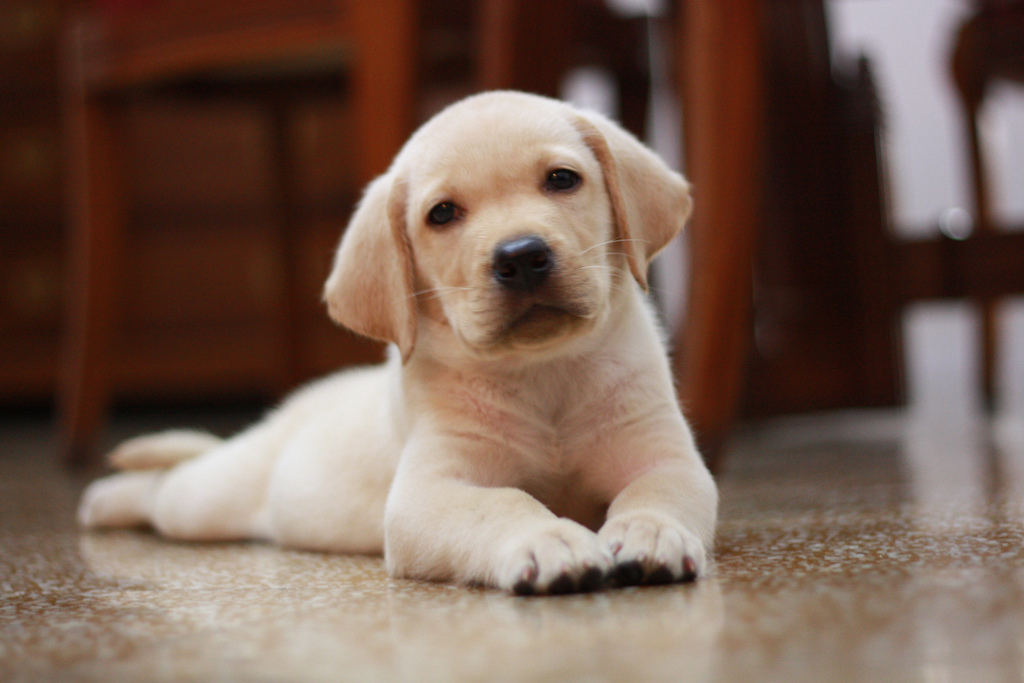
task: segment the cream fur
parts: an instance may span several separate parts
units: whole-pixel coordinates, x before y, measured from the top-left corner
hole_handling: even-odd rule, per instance
[[[660,333],[643,291],[650,259],[683,227],[691,204],[687,183],[612,121],[546,98],[499,91],[469,98],[440,113],[413,135],[385,174],[370,185],[341,242],[324,294],[332,318],[358,332],[394,343],[398,351],[380,367],[343,371],[300,390],[266,419],[224,443],[188,432],[166,432],[129,441],[112,454],[113,463],[132,470],[97,481],[84,494],[79,516],[86,527],[148,524],[171,538],[202,540],[253,538],[321,551],[383,554],[394,576],[493,586],[525,593],[593,589],[608,582],[639,583],[689,579],[705,571],[716,519],[717,493],[678,406]],[[497,282],[491,265],[497,244],[531,234],[549,245],[555,267],[536,291],[512,291]],[[568,192],[551,188],[546,179],[554,169],[572,169],[582,181]],[[457,219],[433,226],[425,217],[442,201],[458,206]]]

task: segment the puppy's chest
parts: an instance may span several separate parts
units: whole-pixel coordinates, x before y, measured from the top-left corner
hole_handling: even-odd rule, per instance
[[[615,435],[631,418],[636,404],[632,381],[624,376],[607,382],[607,371],[600,382],[547,383],[530,384],[484,379],[461,384],[448,394],[448,406],[462,431],[487,444],[487,463],[481,463],[482,483],[491,486],[515,486],[531,494],[558,516],[567,517],[595,530],[603,523],[615,486],[609,486],[623,466],[621,458],[629,454],[608,446],[617,442]]]
[[[509,436],[508,465],[506,470],[510,480],[501,483],[523,489],[560,517],[567,517],[595,530],[603,523],[611,499],[602,470],[618,469],[614,455],[601,446],[605,440],[600,432],[585,434],[561,424],[543,429],[532,429],[528,425]],[[605,424],[601,432],[614,431],[614,427]]]
[[[512,468],[540,481],[548,479],[558,482],[587,467],[600,455],[601,443],[625,421],[634,409],[627,382],[524,383],[483,380],[465,384],[449,396],[450,404],[459,414],[460,421],[473,431],[492,440],[505,449]]]

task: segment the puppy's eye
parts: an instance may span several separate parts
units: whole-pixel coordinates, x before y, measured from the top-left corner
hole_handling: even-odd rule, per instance
[[[458,217],[459,209],[453,202],[443,202],[434,206],[428,213],[428,222],[433,225],[438,226],[445,225]]]
[[[546,186],[549,190],[560,191],[567,191],[575,188],[580,182],[580,176],[575,172],[568,169],[557,169],[550,172],[547,177]]]

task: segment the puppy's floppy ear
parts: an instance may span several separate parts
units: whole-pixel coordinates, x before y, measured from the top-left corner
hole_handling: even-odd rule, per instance
[[[389,173],[371,182],[349,223],[336,253],[332,271],[326,282],[323,296],[332,319],[356,332],[372,338],[395,343],[400,349],[403,360],[407,360],[412,351],[416,336],[417,314],[413,288],[414,272],[411,246],[405,226],[406,185]]]
[[[690,213],[692,205],[689,185],[681,175],[673,171],[656,155],[632,135],[604,116],[589,112],[577,116],[575,125],[601,165],[612,208],[616,239],[626,257],[633,277],[646,291],[648,266],[655,255],[681,231]]]

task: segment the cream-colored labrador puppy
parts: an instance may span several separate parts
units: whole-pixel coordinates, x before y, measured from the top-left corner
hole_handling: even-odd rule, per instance
[[[129,440],[111,455],[113,465],[125,471],[93,483],[84,494],[79,517],[86,527],[150,524],[167,537],[192,540],[267,539],[292,547],[350,553],[384,553],[392,575],[499,587],[521,593],[591,590],[603,585],[691,580],[704,571],[716,521],[717,491],[680,412],[656,319],[644,295],[649,260],[682,228],[691,204],[687,183],[630,135],[605,118],[556,101],[522,93],[498,92],[469,97],[439,114],[413,134],[386,174],[371,183],[340,244],[324,295],[333,319],[360,333],[395,344],[395,351],[383,366],[340,372],[298,391],[266,419],[226,442],[196,432],[167,432]]]

